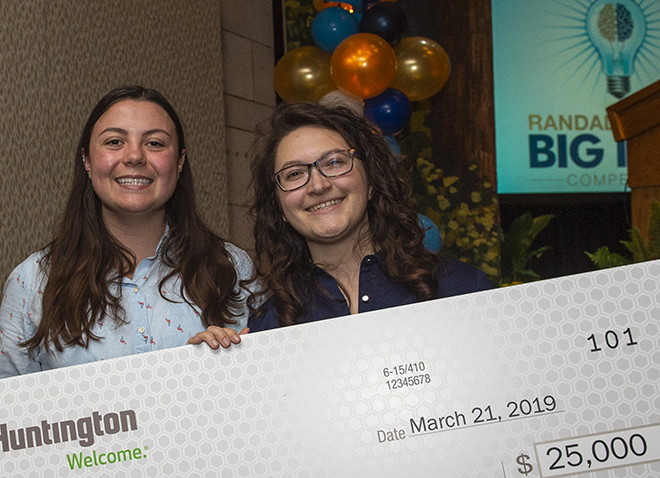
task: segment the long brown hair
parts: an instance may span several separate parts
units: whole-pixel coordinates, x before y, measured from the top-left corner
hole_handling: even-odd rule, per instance
[[[47,348],[52,344],[58,352],[69,346],[88,346],[91,340],[101,340],[91,330],[97,319],[109,317],[120,323],[126,322],[121,304],[121,287],[118,296],[111,292],[111,284],[117,284],[136,268],[136,257],[109,233],[102,218],[101,201],[95,193],[84,167],[82,153],[89,150],[90,137],[94,126],[101,116],[115,103],[127,99],[152,102],[162,107],[173,121],[176,129],[179,157],[186,148],[183,129],[178,116],[168,101],[157,91],[139,86],[124,86],[111,91],[100,100],[91,112],[84,129],[76,152],[73,183],[62,219],[56,229],[55,238],[45,249],[45,255],[40,264],[48,279],[42,295],[42,318],[35,335],[23,343],[31,352],[42,343]],[[161,247],[162,262],[173,269],[160,281],[159,290],[171,278],[181,275],[180,295],[187,304],[197,306],[202,310],[201,319],[204,326],[232,324],[239,303],[234,288],[237,282],[237,274],[226,250],[224,242],[204,224],[196,208],[192,174],[187,157],[172,196],[166,204],[166,219],[170,232]]]
[[[380,133],[364,119],[346,107],[328,107],[313,103],[283,104],[277,108],[269,123],[260,126],[258,148],[252,160],[254,195],[253,209],[255,216],[254,234],[257,257],[257,269],[268,291],[272,294],[276,307],[280,326],[296,324],[314,295],[312,288],[319,285],[309,281],[313,267],[311,255],[304,237],[284,221],[275,184],[272,178],[278,145],[284,137],[301,127],[314,126],[334,131],[341,135],[348,145],[356,151],[363,164],[372,194],[367,207],[370,241],[385,251],[388,272],[393,280],[405,284],[415,295],[419,301],[436,298],[438,293],[438,256],[428,251],[423,245],[424,231],[419,224],[409,183],[398,167],[398,161]]]

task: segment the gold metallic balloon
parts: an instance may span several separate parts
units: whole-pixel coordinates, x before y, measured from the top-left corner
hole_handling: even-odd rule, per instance
[[[316,47],[310,46],[305,46],[294,49],[283,56],[276,65],[274,73],[274,88],[281,98],[287,102],[318,101],[327,93],[336,89],[330,73],[330,63],[331,55]]]
[[[390,84],[394,78],[396,70],[396,57],[393,49],[385,40],[378,36],[370,33],[358,33],[350,36],[340,43],[332,54],[331,63],[331,73],[333,81],[339,90],[352,97],[363,99],[374,97],[383,92]]]
[[[412,101],[419,101],[430,97],[437,93],[445,85],[450,73],[450,63],[448,55],[440,45],[432,40],[422,37],[404,37],[394,50],[397,60],[397,66],[395,78],[390,86],[403,92]]]

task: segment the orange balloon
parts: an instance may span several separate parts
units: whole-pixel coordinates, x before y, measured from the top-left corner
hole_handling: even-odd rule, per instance
[[[339,2],[327,2],[323,0],[313,0],[313,4],[317,11],[321,11],[325,9],[326,8],[334,6],[339,6]]]
[[[313,0],[313,4],[317,11],[321,11],[326,8],[333,7],[339,7],[344,9],[353,13],[354,7],[349,3],[339,2],[333,1],[317,0]],[[397,1],[395,0],[387,0],[390,1]]]
[[[336,89],[330,73],[330,66],[331,54],[313,46],[305,46],[294,49],[283,56],[276,65],[274,73],[274,88],[281,98],[287,102],[318,101],[327,93]]]
[[[427,38],[421,37],[404,37],[394,50],[397,60],[397,66],[395,78],[390,86],[400,90],[412,101],[419,101],[430,97],[437,93],[445,85],[450,73],[450,62],[446,51],[437,43]]]
[[[371,98],[385,91],[395,77],[396,69],[396,57],[393,49],[385,40],[378,36],[370,33],[358,33],[348,37],[340,43],[332,54],[331,63],[331,74],[334,82],[339,90],[350,96],[362,99]]]

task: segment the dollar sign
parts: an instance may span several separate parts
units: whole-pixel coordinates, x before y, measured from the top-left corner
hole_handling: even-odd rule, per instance
[[[521,465],[522,467],[523,468],[518,468],[519,473],[523,474],[526,476],[533,471],[533,466],[529,463],[526,461],[531,459],[530,458],[529,456],[523,453],[519,455],[516,459],[517,464]]]

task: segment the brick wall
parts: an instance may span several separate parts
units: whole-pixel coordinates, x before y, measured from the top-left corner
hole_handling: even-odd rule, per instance
[[[260,121],[269,117],[275,105],[276,99],[272,81],[274,66],[272,4],[271,0],[221,0],[222,45],[225,115],[225,128],[227,169],[228,175],[229,240],[248,251],[253,251],[252,220],[248,213],[250,172],[249,167],[249,151],[253,140],[255,127]]]

